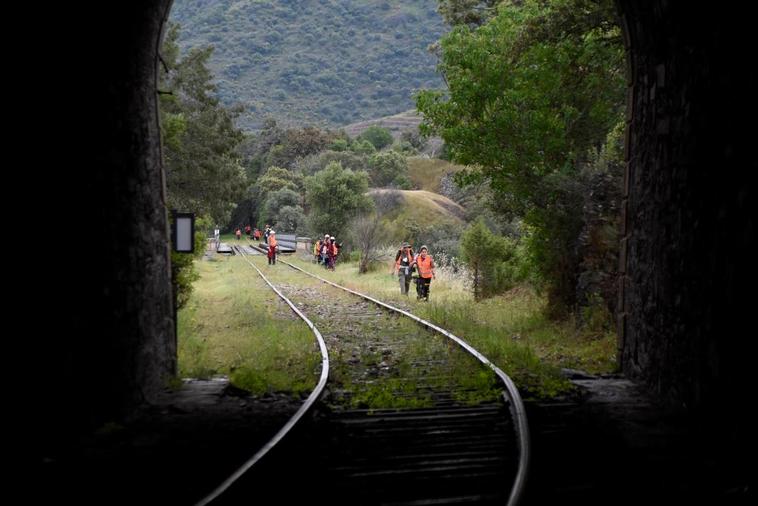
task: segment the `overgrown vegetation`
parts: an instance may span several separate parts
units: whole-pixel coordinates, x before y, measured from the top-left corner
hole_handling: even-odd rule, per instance
[[[469,342],[513,378],[527,396],[548,397],[571,391],[570,383],[560,374],[560,368],[575,368],[598,374],[614,372],[615,367],[616,338],[614,332],[602,327],[578,326],[572,317],[558,322],[546,317],[547,298],[528,286],[520,285],[500,295],[476,303],[470,288],[470,282],[465,268],[442,267],[437,269],[437,279],[432,282],[430,302],[426,303],[400,295],[396,277],[387,274],[390,263],[395,256],[388,255],[384,258],[386,269],[381,269],[359,276],[357,263],[340,263],[334,272],[318,269],[317,274],[345,286],[400,306],[449,330]],[[307,270],[314,270],[316,265],[296,258],[294,262]]]
[[[159,101],[168,209],[196,213],[196,244],[200,246],[195,256],[201,255],[205,239],[214,224],[226,222],[237,202],[244,193],[246,181],[237,149],[244,136],[233,124],[239,111],[223,108],[215,96],[215,87],[212,83],[212,75],[207,66],[212,50],[208,48],[197,48],[182,56],[177,45],[179,32],[177,25],[170,25],[163,44],[160,83],[162,91]],[[172,285],[178,309],[186,304],[197,274],[193,268],[193,255],[172,252]]]
[[[416,97],[424,135],[439,135],[444,141],[444,154],[456,163],[427,158],[418,151],[428,142],[413,129],[401,134],[376,125],[346,132],[292,124],[292,116],[261,120],[259,132],[245,136],[231,126],[239,111],[220,107],[208,66],[211,50],[198,48],[179,59],[176,29],[170,30],[165,49],[164,85],[172,94],[162,94],[163,132],[167,155],[169,201],[197,207],[215,223],[226,223],[228,228],[272,224],[278,231],[317,236],[338,234],[345,247],[336,276],[349,272],[358,275],[346,280],[385,298],[398,298],[396,282],[377,278],[384,251],[395,251],[402,241],[428,246],[443,276],[433,284],[433,302],[415,309],[447,328],[459,332],[518,378],[521,386],[541,396],[565,389],[557,367],[578,367],[602,373],[614,369],[613,314],[615,307],[623,125],[623,53],[612,0],[440,0],[440,12],[454,27],[434,48],[448,89],[420,92]],[[188,287],[193,278],[187,258],[177,260],[175,280]],[[296,24],[290,15],[295,1],[267,7]],[[226,11],[247,12],[242,4],[231,6],[219,0],[203,8],[224,4],[219,15],[226,20]],[[389,6],[389,12],[402,15],[416,8],[414,2]],[[330,0],[313,7],[346,11],[352,8]],[[311,116],[301,113],[296,123],[304,125]],[[367,0],[364,6],[380,7],[383,2]],[[343,265],[351,257],[358,265]]]
[[[318,378],[320,360],[312,333],[266,286],[239,257],[217,257],[215,261],[197,261],[198,279],[194,282],[195,290],[185,308],[179,312],[178,331],[178,353],[179,373],[180,377],[208,378],[217,374],[227,374],[234,385],[259,395],[272,391],[307,392],[313,389]]]
[[[494,195],[492,206],[504,221],[522,220],[530,229],[527,245],[532,261],[548,291],[550,313],[563,318],[577,303],[577,282],[583,265],[582,236],[597,236],[587,230],[595,225],[583,219],[583,210],[589,206],[600,210],[596,200],[607,200],[607,194],[600,195],[591,188],[611,190],[610,186],[595,185],[584,174],[594,154],[601,149],[612,129],[621,122],[623,113],[623,50],[612,1],[571,0],[494,2],[442,2],[452,12],[448,18],[460,24],[440,41],[441,70],[449,87],[443,91],[425,91],[417,94],[417,106],[425,118],[421,131],[441,135],[453,160],[471,168],[456,175],[462,186],[486,182]],[[611,222],[618,205],[611,205],[600,211],[605,222]],[[607,164],[609,179],[618,179]]]

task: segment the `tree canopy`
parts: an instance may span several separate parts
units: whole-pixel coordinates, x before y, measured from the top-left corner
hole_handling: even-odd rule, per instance
[[[333,235],[344,231],[347,223],[357,215],[371,210],[373,202],[366,194],[368,190],[368,174],[363,171],[354,172],[348,169],[343,169],[339,162],[332,162],[323,170],[305,179],[306,198],[309,208],[309,225],[312,233],[319,235],[326,233]]]
[[[174,209],[210,216],[215,223],[226,223],[237,201],[244,195],[247,184],[237,149],[245,136],[233,123],[239,111],[223,107],[215,97],[215,87],[212,83],[213,77],[208,68],[207,63],[212,51],[210,47],[193,49],[181,58],[176,41],[180,30],[177,25],[171,25],[168,30],[162,49],[164,65],[161,72],[161,89],[165,92],[160,95],[161,131],[163,140],[168,206]]]
[[[604,144],[608,133],[623,117],[624,104],[623,51],[612,0],[525,0],[517,2],[500,2],[494,15],[477,27],[478,23],[462,23],[441,40],[440,67],[449,88],[443,91],[423,91],[417,94],[417,107],[424,117],[421,127],[423,134],[440,134],[453,160],[470,167],[455,176],[461,185],[487,182],[494,193],[494,207],[507,218],[520,217],[533,228],[532,252],[555,301],[572,305],[578,264],[576,245],[582,226],[581,211],[585,197],[579,174],[590,155]],[[467,2],[480,5],[492,2]]]

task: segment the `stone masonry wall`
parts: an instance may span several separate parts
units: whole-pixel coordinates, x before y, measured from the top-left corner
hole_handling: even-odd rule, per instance
[[[694,410],[725,404],[746,389],[748,352],[752,339],[742,325],[751,324],[750,279],[754,279],[755,185],[749,177],[756,172],[755,158],[751,152],[751,129],[743,122],[747,118],[754,123],[755,67],[747,56],[749,32],[745,16],[725,6],[687,2],[640,2],[622,0],[619,5],[623,20],[628,62],[628,121],[622,234],[619,314],[620,360],[626,375],[646,381],[669,404]]]
[[[44,281],[44,325],[39,329],[49,338],[39,350],[42,388],[55,394],[41,406],[41,420],[54,420],[53,428],[86,427],[117,419],[142,402],[151,400],[175,372],[176,354],[170,276],[167,214],[162,167],[156,91],[157,52],[163,23],[171,4],[169,0],[99,4],[94,21],[86,5],[64,5],[58,18],[53,14],[44,29],[55,43],[46,48],[44,94],[37,98],[45,103],[46,147],[35,154],[35,160],[46,175],[45,234],[54,247],[53,268]]]

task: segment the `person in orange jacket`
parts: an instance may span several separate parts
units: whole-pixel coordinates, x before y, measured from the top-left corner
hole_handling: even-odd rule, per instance
[[[269,265],[275,265],[276,261],[276,255],[277,245],[276,234],[274,230],[270,230],[268,238],[268,261]]]
[[[321,264],[321,259],[320,255],[321,245],[322,241],[319,238],[314,245],[313,252],[314,257],[317,264]]]
[[[414,260],[412,265],[416,266],[418,270],[417,289],[417,300],[423,300],[428,301],[429,297],[430,286],[432,279],[436,277],[434,270],[435,268],[433,259],[428,253],[428,248],[425,246],[421,246],[419,253]]]

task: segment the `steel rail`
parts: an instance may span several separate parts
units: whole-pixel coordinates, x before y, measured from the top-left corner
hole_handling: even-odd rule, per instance
[[[198,502],[195,506],[203,506],[210,503],[222,494],[285,437],[300,419],[310,410],[321,395],[328,380],[329,368],[329,357],[325,342],[321,334],[314,324],[285,296],[281,293],[247,257],[243,250],[235,245],[234,249],[238,251],[244,260],[256,270],[260,276],[268,285],[308,326],[314,334],[318,342],[322,359],[322,366],[320,378],[315,388],[297,411],[275,435],[266,444],[213,491]]]
[[[407,311],[395,307],[372,297],[345,287],[322,278],[284,260],[278,260],[286,265],[322,282],[370,301],[384,308],[407,316],[426,328],[433,330],[451,339],[495,372],[504,385],[506,390],[503,394],[514,421],[518,435],[519,449],[519,464],[517,474],[507,504],[509,506],[515,506],[519,504],[525,488],[528,475],[531,457],[530,436],[525,407],[515,384],[509,376],[464,340],[448,331]],[[260,248],[253,246],[257,250],[263,252]]]

